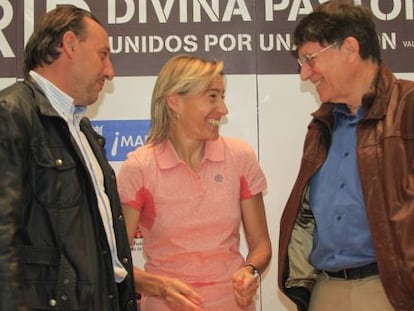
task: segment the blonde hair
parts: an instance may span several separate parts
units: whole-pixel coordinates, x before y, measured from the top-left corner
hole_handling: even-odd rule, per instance
[[[168,60],[164,65],[159,73],[153,90],[151,104],[151,125],[146,143],[158,144],[164,141],[169,137],[174,116],[167,104],[166,97],[173,94],[186,95],[192,95],[199,94],[208,89],[213,80],[223,73],[223,67],[224,65],[222,61],[209,61],[198,57],[185,55],[178,55]]]

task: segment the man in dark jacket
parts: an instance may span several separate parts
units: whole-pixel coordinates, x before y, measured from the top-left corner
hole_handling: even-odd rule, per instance
[[[325,310],[346,311],[414,311],[414,82],[397,78],[381,59],[379,42],[372,14],[369,8],[343,0],[326,2],[313,12],[301,20],[294,33],[301,79],[313,83],[322,103],[308,126],[299,173],[281,219],[279,249],[279,287],[298,306],[298,310],[321,311]]]
[[[115,175],[105,156],[104,149],[104,139],[95,132],[84,115],[87,106],[95,102],[107,79],[111,80],[115,76],[111,61],[107,33],[97,19],[86,11],[71,6],[58,8],[45,15],[28,41],[25,51],[26,76],[24,81],[16,83],[0,92],[0,229],[0,310],[47,310],[130,311],[137,310],[130,249],[123,217],[116,189]]]

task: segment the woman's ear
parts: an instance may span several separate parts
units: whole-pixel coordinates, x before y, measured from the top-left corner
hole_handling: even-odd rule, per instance
[[[166,102],[168,106],[173,112],[178,113],[179,111],[180,99],[180,95],[176,94],[171,94],[166,97]]]

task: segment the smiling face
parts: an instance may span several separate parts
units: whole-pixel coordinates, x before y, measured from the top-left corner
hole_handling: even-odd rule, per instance
[[[370,90],[373,74],[375,75],[377,65],[371,59],[363,60],[360,55],[360,49],[359,42],[353,37],[346,37],[341,44],[336,43],[326,50],[327,45],[324,46],[316,42],[306,42],[301,45],[298,50],[298,57],[302,58],[306,55],[313,55],[323,50],[323,52],[319,54],[309,62],[305,62],[300,69],[300,76],[303,81],[309,81],[314,85],[322,103],[344,103],[351,107],[358,107],[361,103],[362,96]]]
[[[337,44],[331,48],[327,49],[309,61],[303,63],[300,72],[301,79],[305,81],[310,81],[314,85],[322,103],[341,103],[346,104],[352,113],[356,112],[362,104],[363,97],[374,90],[376,77],[378,72],[378,64],[371,58],[365,59],[361,59],[359,42],[353,37],[347,37],[341,44]],[[325,48],[316,42],[305,42],[298,50],[298,56],[305,60],[305,55],[311,55]]]
[[[82,40],[76,40],[73,55],[74,59],[73,64],[73,84],[72,89],[74,100],[76,105],[90,105],[96,101],[100,92],[103,88],[106,79],[111,80],[114,75],[114,71],[112,63],[110,59],[110,52],[107,32],[96,22],[89,18],[85,18],[86,28],[86,37]]]
[[[347,94],[346,86],[349,85],[349,66],[347,58],[341,47],[334,46],[319,54],[309,62],[303,64],[300,70],[300,76],[303,81],[310,81],[315,87],[319,95],[321,102],[329,102],[340,103],[346,102]],[[316,42],[306,42],[299,48],[298,53],[299,57],[315,54],[325,48],[325,47]]]
[[[223,76],[221,75],[214,79],[208,88],[200,94],[190,95],[174,95],[172,101],[176,101],[174,110],[178,118],[175,123],[174,132],[179,133],[187,138],[200,141],[213,140],[217,138],[219,134],[219,125],[221,118],[228,114],[228,110],[224,101],[225,85]]]

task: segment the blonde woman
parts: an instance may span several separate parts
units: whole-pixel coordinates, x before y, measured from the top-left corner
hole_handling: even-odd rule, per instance
[[[151,111],[151,127],[146,145],[130,153],[121,168],[118,177],[118,186],[131,244],[138,225],[144,237],[143,249],[146,260],[144,269],[135,268],[136,288],[142,295],[141,307],[143,311],[192,310],[225,310],[229,311],[254,310],[254,299],[258,286],[257,274],[262,272],[268,264],[271,256],[271,246],[267,228],[262,193],[266,186],[266,180],[252,148],[243,141],[219,136],[220,121],[228,112],[224,101],[225,85],[222,62],[207,61],[196,57],[180,55],[169,60],[160,71],[153,92]],[[244,259],[239,250],[239,233],[240,223],[244,227],[248,245],[248,255]]]

